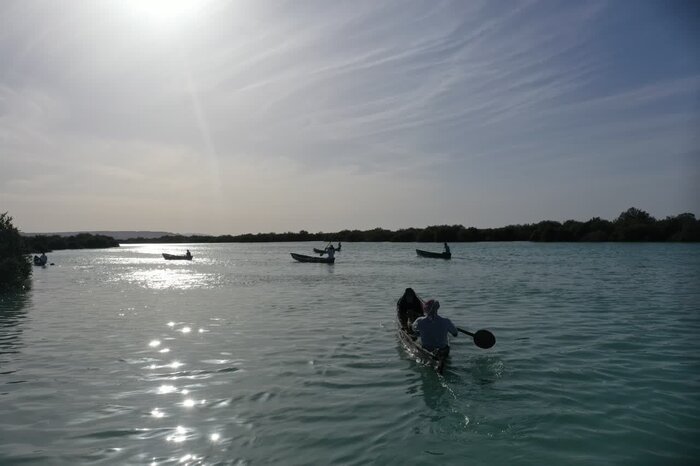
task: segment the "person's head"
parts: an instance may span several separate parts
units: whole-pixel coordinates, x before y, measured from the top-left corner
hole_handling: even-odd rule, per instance
[[[429,317],[435,317],[440,306],[439,301],[435,300],[428,300],[424,305],[424,314]]]
[[[418,301],[418,298],[415,292],[412,288],[406,288],[403,297],[404,301],[409,302]]]

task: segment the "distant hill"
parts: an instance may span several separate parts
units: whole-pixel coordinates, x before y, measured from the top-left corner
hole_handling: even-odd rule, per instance
[[[94,235],[102,235],[111,237],[119,241],[134,238],[143,238],[150,239],[159,238],[165,236],[175,236],[175,234],[170,232],[148,231],[81,231],[77,232],[57,232],[35,233],[21,233],[25,236],[34,236],[41,235],[46,236],[55,235],[63,237],[75,236],[82,233],[86,233]]]

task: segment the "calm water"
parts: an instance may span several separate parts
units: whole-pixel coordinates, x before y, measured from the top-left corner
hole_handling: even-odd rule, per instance
[[[417,258],[414,244],[345,244],[334,265],[294,263],[288,252],[310,253],[316,242],[254,245],[131,245],[111,250],[66,251],[49,254],[53,267],[34,269],[34,288],[22,296],[2,296],[0,304],[0,464],[504,464],[697,464],[700,459],[700,245],[630,244],[452,244],[453,261]],[[466,329],[490,328],[499,340],[492,350],[479,350],[464,334],[454,340],[451,359],[443,378],[409,358],[400,346],[394,327],[394,303],[407,285],[424,297],[441,300],[441,313]],[[182,253],[187,246],[196,258],[191,262],[164,262],[160,252]],[[442,245],[420,245],[439,251]]]

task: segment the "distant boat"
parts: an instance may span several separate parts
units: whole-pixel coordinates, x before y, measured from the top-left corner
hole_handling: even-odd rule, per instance
[[[35,266],[45,266],[47,262],[48,259],[45,255],[43,258],[35,255],[33,258],[33,262]]]
[[[438,253],[416,249],[416,252],[418,256],[429,258],[434,258],[451,259],[451,254],[450,252],[446,252]]]
[[[316,257],[303,255],[294,253],[290,253],[292,257],[296,260],[300,262],[325,263],[333,264],[335,259],[336,258],[320,257]]]
[[[192,260],[193,256],[191,255],[175,255],[164,253],[162,253],[163,258],[167,260]]]

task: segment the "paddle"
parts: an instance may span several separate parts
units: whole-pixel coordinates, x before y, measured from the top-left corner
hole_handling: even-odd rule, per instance
[[[475,345],[483,349],[487,349],[493,347],[496,340],[494,335],[490,331],[486,330],[479,330],[475,333],[472,333],[458,327],[456,329],[460,332],[473,337]]]

